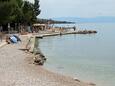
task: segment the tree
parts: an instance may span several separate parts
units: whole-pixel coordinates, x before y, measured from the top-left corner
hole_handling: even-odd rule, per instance
[[[22,9],[24,16],[23,21],[26,23],[33,23],[37,21],[37,16],[40,14],[41,10],[39,9],[40,5],[39,4],[39,0],[35,0],[34,4],[29,2],[30,1],[24,1],[24,5]]]
[[[34,13],[34,8],[33,4],[27,1],[24,1],[24,5],[22,9],[23,15],[23,20],[21,20],[25,23],[32,23],[34,21],[31,21],[35,18]]]
[[[12,21],[15,17],[13,14],[15,10],[16,6],[15,2],[12,0],[8,0],[10,1],[0,1],[0,22],[1,24],[5,24]]]
[[[35,0],[35,3],[34,4],[29,2],[30,1],[16,0],[0,0],[0,24],[15,23],[32,23],[37,21],[37,17],[40,13],[42,11],[38,8],[41,6],[39,4],[39,0]]]
[[[34,0],[34,9],[36,18],[40,13],[42,11],[39,9],[40,8],[39,1],[40,0]]]
[[[21,22],[23,18],[23,10],[22,12],[23,4],[24,4],[23,0],[16,0],[16,7],[17,5],[15,12],[14,13],[16,17],[15,20],[15,22],[20,23],[21,23]]]

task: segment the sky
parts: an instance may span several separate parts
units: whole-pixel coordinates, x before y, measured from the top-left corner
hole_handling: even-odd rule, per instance
[[[40,0],[40,4],[41,14],[37,17],[46,18],[50,18],[65,17],[86,17],[84,18],[90,17],[105,16],[115,16],[115,0]],[[35,0],[30,0],[28,1],[32,2]]]

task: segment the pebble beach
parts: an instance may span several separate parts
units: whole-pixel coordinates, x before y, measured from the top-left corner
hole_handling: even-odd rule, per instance
[[[8,44],[4,46],[0,47],[0,85],[3,86],[96,86],[91,83],[86,83],[81,81],[77,79],[73,79],[72,77],[60,75],[61,74],[54,73],[47,70],[42,66],[39,66],[32,63],[32,58],[30,58],[31,54],[27,52],[24,51],[25,45],[27,42],[27,36],[21,36],[22,42],[23,43],[13,44]]]

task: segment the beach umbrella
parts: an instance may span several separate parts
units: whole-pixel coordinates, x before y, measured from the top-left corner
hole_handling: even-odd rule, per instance
[[[10,40],[12,43],[17,43],[17,39],[13,36],[12,37],[11,35]]]
[[[16,35],[12,35],[18,40],[16,41],[20,41],[21,43],[21,39]]]

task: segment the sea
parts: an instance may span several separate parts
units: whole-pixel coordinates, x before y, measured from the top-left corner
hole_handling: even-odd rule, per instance
[[[76,30],[95,30],[99,33],[95,34],[74,34],[59,36],[46,37],[42,39],[39,40],[39,46],[41,50],[44,54],[46,56],[47,60],[44,66],[47,69],[53,72],[55,72],[75,78],[79,79],[86,82],[92,82],[96,84],[96,86],[115,86],[115,23],[82,23],[80,24],[75,24],[76,28]]]

